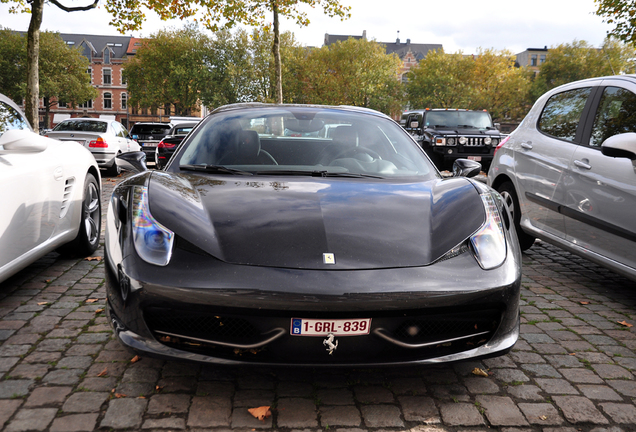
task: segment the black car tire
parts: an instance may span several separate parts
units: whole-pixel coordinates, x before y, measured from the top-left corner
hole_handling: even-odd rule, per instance
[[[513,184],[509,181],[505,181],[496,188],[496,189],[501,195],[512,214],[515,228],[521,251],[529,249],[533,244],[536,238],[524,232],[520,225],[521,213],[520,206],[517,194]]]
[[[78,234],[74,240],[60,247],[57,251],[61,254],[68,256],[88,256],[95,252],[99,245],[100,234],[101,230],[101,209],[100,188],[94,176],[89,173],[86,177],[84,184],[81,215]]]

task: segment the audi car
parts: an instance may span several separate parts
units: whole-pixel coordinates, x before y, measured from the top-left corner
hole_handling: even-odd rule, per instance
[[[118,341],[138,355],[216,364],[327,366],[385,365],[434,363],[501,355],[513,348],[519,333],[520,250],[508,209],[497,192],[472,178],[482,169],[479,163],[461,158],[453,164],[453,178],[443,178],[419,145],[395,121],[380,113],[362,108],[301,105],[237,104],[216,109],[186,137],[163,170],[147,170],[143,152],[123,154],[117,160],[124,167],[138,172],[117,184],[110,199],[105,233],[105,260],[108,314]]]

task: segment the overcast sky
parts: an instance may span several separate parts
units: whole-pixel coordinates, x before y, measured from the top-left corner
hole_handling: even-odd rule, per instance
[[[534,0],[525,2],[506,0],[438,0],[434,1],[340,0],[341,4],[351,6],[351,19],[344,21],[324,16],[319,8],[309,12],[310,26],[302,28],[290,21],[281,20],[281,31],[293,31],[300,43],[307,46],[322,46],[325,33],[337,35],[361,35],[366,29],[367,38],[383,42],[394,42],[398,36],[403,41],[410,39],[412,43],[431,43],[442,44],[446,52],[462,51],[466,54],[475,53],[478,48],[508,49],[517,54],[527,48],[549,47],[578,40],[584,40],[599,47],[610,27],[592,13],[595,9],[594,0]],[[66,33],[118,35],[117,31],[109,25],[110,17],[103,8],[85,12],[66,13],[51,5],[46,5],[41,29]],[[10,15],[6,4],[2,3],[0,7],[0,26],[14,30],[27,31],[30,15]],[[155,17],[154,12],[150,12],[141,32],[132,32],[132,36],[145,37],[165,27],[181,27],[181,22],[164,22]],[[76,0],[62,2],[73,6],[91,2]]]

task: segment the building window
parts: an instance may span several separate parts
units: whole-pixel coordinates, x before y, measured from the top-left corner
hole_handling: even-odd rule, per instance
[[[120,69],[121,83],[123,86],[127,85],[127,81],[126,77],[124,73],[124,68]]]
[[[103,52],[103,54],[104,64],[110,64],[110,49],[106,48]]]
[[[90,100],[78,105],[78,108],[93,108],[93,102],[94,101]]]
[[[540,56],[540,64],[543,64],[546,60],[546,56],[547,55],[543,54],[541,55]]]
[[[123,110],[126,110],[127,108],[127,95],[126,93],[122,93],[121,96],[121,106]]]
[[[112,94],[110,93],[104,93],[103,98],[104,109],[112,109]]]
[[[408,73],[404,73],[401,78],[402,83],[407,83],[408,81]]]
[[[537,66],[537,55],[535,54],[534,53],[531,57],[531,66]]]
[[[59,101],[57,102],[58,108],[68,108],[67,103],[62,101],[57,100]]]
[[[106,85],[110,85],[112,81],[111,76],[111,69],[103,69],[103,84]]]

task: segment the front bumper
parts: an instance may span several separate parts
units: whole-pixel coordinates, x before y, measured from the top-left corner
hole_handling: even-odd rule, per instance
[[[315,366],[368,366],[435,363],[500,355],[509,351],[518,338],[520,273],[517,258],[512,253],[500,268],[489,271],[480,270],[469,253],[427,267],[356,271],[307,271],[232,265],[192,252],[180,250],[175,253],[169,266],[160,268],[143,263],[134,252],[119,261],[106,253],[106,280],[110,319],[120,342],[137,353],[168,359],[180,359],[217,364],[290,365]],[[291,318],[347,319],[372,318],[371,331],[369,335],[338,337],[339,346],[331,356],[325,348],[324,337],[294,336],[290,334]],[[413,328],[429,329],[412,336],[407,333]]]

